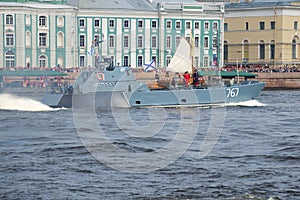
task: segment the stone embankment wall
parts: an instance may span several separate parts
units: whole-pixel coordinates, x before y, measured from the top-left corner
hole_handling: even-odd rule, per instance
[[[266,82],[265,90],[266,89],[300,89],[300,72],[289,72],[285,73],[258,73],[257,81],[258,80],[262,82]]]

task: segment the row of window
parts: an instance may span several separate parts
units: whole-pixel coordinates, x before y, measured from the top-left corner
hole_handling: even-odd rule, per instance
[[[86,65],[86,57],[85,55],[81,55],[79,58],[79,63],[80,67],[85,67]],[[137,58],[137,65],[138,67],[142,67],[144,64],[144,57],[142,55],[138,55]],[[124,55],[126,56],[123,56],[122,65],[125,66],[130,66],[130,60],[128,55]],[[209,57],[208,56],[204,56],[203,59],[203,66],[206,67],[210,67]],[[199,67],[199,57],[195,56],[197,57],[194,57],[194,61],[195,67]],[[166,65],[168,65],[171,61],[172,57],[170,56],[166,56]],[[152,56],[151,60],[154,60],[154,62],[157,58],[157,56]],[[114,59],[113,55],[111,58],[112,62]]]
[[[80,35],[79,40],[79,45],[82,49],[86,47],[86,36],[84,35]],[[138,37],[137,35],[137,47],[139,48],[143,48],[144,46],[144,36],[139,35]],[[129,48],[130,40],[130,36],[128,35],[124,35],[123,38],[123,47],[125,48]],[[158,46],[158,39],[157,41],[158,36],[155,35],[151,37],[151,48],[157,48]],[[110,35],[108,39],[108,47],[113,48],[115,47],[115,37],[114,35]],[[166,48],[172,48],[172,36],[167,35],[169,36],[166,36]],[[193,44],[195,48],[200,47],[199,40],[200,40],[198,36],[197,35],[194,39]],[[204,42],[203,47],[208,49],[209,45],[209,38],[210,37],[206,36],[204,38]],[[218,43],[218,38],[214,36],[212,44],[214,48],[217,47]],[[177,48],[180,42],[181,36],[176,36],[175,40],[176,44],[175,44]],[[95,34],[95,41],[98,41],[99,36]],[[189,36],[186,37],[186,38],[188,42],[192,42]],[[98,43],[94,43],[92,44],[98,46]]]
[[[110,19],[108,22],[109,29],[110,28],[115,28],[116,24],[114,19]],[[128,29],[126,28],[130,28],[130,20],[125,19],[124,21],[123,19],[123,28]],[[86,20],[84,19],[79,19],[79,27],[84,28],[86,25]],[[156,20],[152,20],[151,23],[151,28],[155,28],[154,29],[158,28],[158,21]],[[138,20],[137,23],[137,27],[140,28],[144,28],[144,20]],[[176,21],[175,23],[175,27],[177,30],[182,28],[182,22],[180,21]],[[186,22],[185,23],[185,29],[192,29],[192,22],[188,21]],[[172,29],[172,22],[171,20],[167,20],[166,23],[166,28],[168,29]],[[94,27],[96,27],[100,28],[100,19],[95,19],[94,22]],[[204,30],[209,30],[210,23],[208,22],[204,22]],[[194,29],[200,29],[200,22],[194,22]],[[216,30],[218,29],[218,22],[213,22],[213,29]]]
[[[48,46],[47,43],[48,33],[39,33],[38,42],[38,46],[42,47],[46,47]],[[13,33],[7,33],[5,36],[5,45],[8,47],[14,46],[14,41],[15,41]],[[62,32],[58,32],[57,35],[57,47],[61,48],[64,47],[64,34]],[[25,42],[27,47],[30,46],[31,46],[31,34],[30,32],[26,32],[26,40]]]
[[[14,52],[10,51],[7,51],[5,54],[5,67],[8,68],[14,68],[16,67],[15,62],[15,56]],[[41,55],[41,57],[40,55],[38,60],[39,64],[39,68],[40,67],[44,68],[47,67],[47,57],[45,55]]]
[[[267,45],[263,42],[265,41],[260,41],[260,43],[258,45],[259,59],[261,59],[261,60],[266,58],[266,47]],[[243,44],[243,57],[249,59],[250,45],[248,41],[246,39]],[[275,42],[273,39],[269,45],[269,59],[275,60]],[[297,45],[298,39],[293,39],[292,42],[292,59],[296,59],[297,57]],[[229,47],[227,42],[225,42],[224,45],[224,60],[228,60],[228,49]]]
[[[47,16],[39,16],[39,26],[47,26]],[[6,25],[13,25],[14,23],[14,19],[13,15],[6,15]],[[79,19],[79,26],[81,27],[85,27],[86,25],[86,20],[84,19]],[[126,28],[130,28],[130,20],[124,20],[123,23],[123,27]],[[158,21],[156,20],[152,20],[151,23],[151,28],[157,28],[158,26]],[[109,23],[109,28],[115,28],[115,21],[114,19],[110,19],[108,25]],[[138,28],[144,28],[144,20],[138,20],[137,25]],[[167,19],[166,24],[166,28],[168,29],[172,29],[172,21]],[[177,29],[181,29],[182,27],[182,22],[180,21],[176,21],[175,24],[175,28]],[[185,23],[185,28],[187,29],[191,29],[192,27],[192,22],[188,21],[186,22]],[[100,19],[95,19],[94,22],[94,27],[100,27]],[[194,22],[194,29],[200,29],[200,22]],[[209,31],[209,27],[210,23],[208,22],[204,22],[204,29]],[[58,21],[58,25],[61,26],[63,25],[63,18],[59,16]],[[26,24],[30,26],[30,17],[29,14],[26,18]],[[218,24],[217,22],[213,22],[213,29],[216,30],[218,29]]]
[[[259,22],[259,30],[264,30],[266,29],[265,24],[265,22]],[[271,21],[270,24],[270,28],[271,30],[275,30],[276,26],[275,21]],[[245,22],[245,30],[250,30],[250,27],[249,22]],[[298,21],[294,21],[294,30],[298,30]],[[228,23],[224,23],[224,31],[228,31]]]
[[[7,26],[8,25],[13,25],[14,23],[14,19],[13,15],[8,14],[5,21]],[[39,26],[47,26],[47,17],[45,16],[39,16]],[[130,20],[124,20],[123,23],[123,27],[126,28],[130,28]],[[109,28],[115,28],[115,20],[110,18],[109,23]],[[137,25],[138,28],[144,28],[144,20],[138,20]],[[172,29],[172,21],[167,19],[166,24],[166,28],[168,29]],[[176,21],[175,24],[175,28],[177,29],[181,29],[182,27],[182,22],[180,21]],[[79,26],[81,27],[85,27],[86,25],[85,19],[79,19]],[[157,20],[152,20],[151,23],[151,28],[157,28],[158,24]],[[192,22],[188,21],[186,22],[185,23],[185,29],[190,29],[192,28],[191,23]],[[259,22],[259,29],[261,30],[265,30],[265,22]],[[94,22],[94,26],[96,27],[100,27],[100,19],[95,19]],[[63,19],[62,17],[58,17],[58,26],[63,26]],[[194,22],[194,29],[200,29],[200,22]],[[208,22],[204,22],[204,30],[209,30],[209,27],[210,23]],[[270,24],[270,29],[273,30],[275,29],[275,21],[271,21]],[[213,30],[217,30],[218,28],[218,24],[217,22],[213,22]],[[30,25],[30,17],[31,16],[27,15],[26,20],[26,25]],[[294,29],[297,30],[298,28],[298,21],[294,21]],[[245,22],[245,30],[249,30],[249,22]],[[228,23],[224,23],[224,30],[228,32]]]
[[[47,41],[48,33],[39,33],[38,41],[38,45],[42,47],[47,47]],[[14,34],[10,33],[7,33],[5,39],[6,37],[6,46],[14,46]],[[57,46],[59,47],[63,47],[64,45],[64,36],[62,32],[58,32],[57,37]],[[124,35],[123,40],[123,47],[125,48],[129,48],[130,39],[130,35]],[[144,36],[138,36],[137,39],[137,47],[139,48],[143,48],[144,46]],[[109,39],[108,46],[112,48],[115,47],[115,36],[110,34]],[[157,48],[158,46],[157,47],[158,39],[157,41],[158,36],[152,36],[151,39],[151,48]],[[80,35],[79,42],[80,47],[86,47],[86,42],[85,35]],[[166,48],[172,48],[172,36],[166,36]],[[31,36],[30,32],[26,32],[26,46],[30,46],[31,44]],[[205,36],[204,39],[204,48],[208,48],[209,46],[209,37]],[[199,38],[197,35],[194,39],[194,47],[199,47]],[[176,47],[178,47],[181,37],[182,36],[176,36],[175,40],[176,44]],[[217,39],[215,36],[213,39],[213,47],[217,47]],[[95,40],[98,41],[99,36],[95,34]],[[186,37],[186,38],[190,43],[190,37]]]
[[[43,27],[47,27],[48,22],[46,21],[48,20],[47,16],[39,16],[38,20],[39,24],[39,26]],[[14,25],[14,19],[13,15],[8,14],[7,16],[6,14],[6,18],[5,22],[7,22],[4,24],[9,25]],[[63,16],[62,18],[61,16],[57,18],[57,23],[58,27],[63,27],[64,25],[64,21]],[[29,26],[31,24],[31,20],[30,15],[27,15],[26,18],[26,25]]]

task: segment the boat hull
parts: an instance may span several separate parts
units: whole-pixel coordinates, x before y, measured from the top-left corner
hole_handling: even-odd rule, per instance
[[[47,94],[43,97],[42,102],[44,104],[54,108],[71,108],[72,106],[72,101],[73,95],[71,94],[59,94],[45,93]]]
[[[129,102],[130,106],[137,107],[146,106],[165,106],[188,105],[204,105],[228,103],[232,103],[243,102],[257,98],[257,97],[263,88],[266,83],[261,83],[257,82],[252,84],[251,83],[243,85],[234,85],[231,87],[218,87],[207,89],[178,90],[156,91],[137,92],[129,93],[125,94]]]
[[[71,94],[48,94],[43,98],[43,103],[52,107],[62,107],[80,109],[105,109],[115,107],[119,107],[123,108],[130,107],[139,107],[162,106],[168,107],[179,106],[213,105],[218,104],[242,102],[255,99],[264,87],[265,83],[257,82],[252,83],[248,81],[247,83],[234,85],[230,87],[217,87],[206,89],[186,89],[178,90],[132,91],[103,91],[91,93],[82,93],[70,95]]]

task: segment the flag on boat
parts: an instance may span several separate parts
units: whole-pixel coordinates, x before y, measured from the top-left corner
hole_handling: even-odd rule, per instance
[[[145,64],[144,67],[144,71],[147,71],[145,72],[152,70],[156,70],[155,61],[156,60],[153,60],[149,63],[151,64]]]

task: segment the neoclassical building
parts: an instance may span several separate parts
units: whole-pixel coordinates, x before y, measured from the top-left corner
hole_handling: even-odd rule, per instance
[[[76,36],[75,27],[75,14],[77,10],[75,7],[63,4],[65,2],[53,1],[57,4],[51,3],[39,3],[36,1],[19,0],[13,3],[11,0],[6,2],[0,2],[0,57],[0,67],[6,68],[25,67],[54,67],[59,65],[64,66],[74,66],[74,62],[76,54],[75,40]]]
[[[225,36],[224,41],[224,65],[236,65],[236,63],[253,66],[254,65],[277,67],[285,65],[294,66],[300,64],[300,48],[299,44],[300,34],[299,30],[300,16],[300,1],[293,1],[289,2],[285,1],[267,2],[257,2],[251,1],[241,2],[237,1],[226,5],[225,9],[226,9],[224,29]]]
[[[84,67],[97,65],[106,58],[110,59],[116,64],[138,67],[154,59],[158,67],[166,67],[174,54],[181,37],[186,37],[192,44],[194,51],[194,66],[199,67],[223,66],[223,47],[224,2],[200,2],[193,0],[117,0],[113,1],[99,0],[87,0],[83,1],[73,0],[8,0],[0,3],[0,57],[2,61],[0,67],[6,68],[25,67]]]

